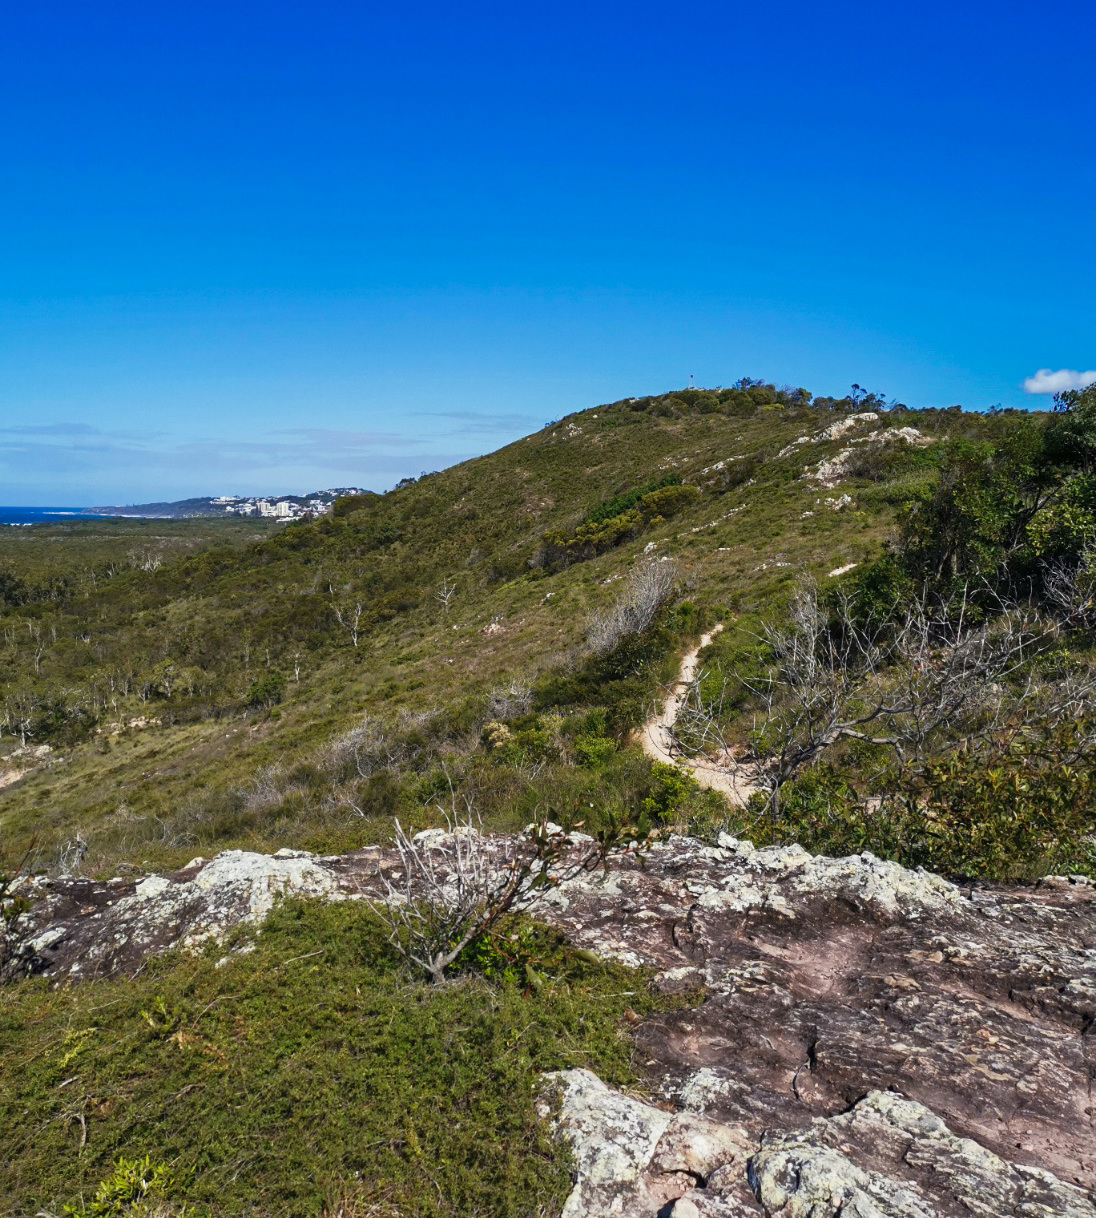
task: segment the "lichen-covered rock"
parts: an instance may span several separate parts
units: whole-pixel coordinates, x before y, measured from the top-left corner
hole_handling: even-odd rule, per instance
[[[788,1218],[961,1218],[1096,1218],[1096,1207],[1088,1194],[1041,1169],[1011,1163],[971,1139],[959,1137],[928,1107],[888,1092],[873,1091],[843,1114],[816,1119],[795,1130],[769,1130],[754,1138],[744,1130],[682,1113],[673,1114],[610,1089],[587,1070],[573,1070],[546,1076],[546,1098],[558,1087],[557,1128],[573,1147],[576,1182],[563,1211],[563,1218],[650,1218],[657,1214],[737,1218],[761,1214]]]
[[[84,978],[134,970],[152,953],[174,948],[195,948],[209,940],[221,939],[237,925],[261,923],[281,896],[294,896],[333,899],[350,894],[337,871],[309,853],[285,850],[271,856],[232,849],[209,860],[195,858],[183,869],[167,876],[151,875],[138,880],[116,879],[102,885],[74,877],[34,880],[21,886],[18,893],[35,901],[25,919],[25,937],[21,948],[33,971]]]
[[[664,987],[705,986],[706,998],[700,1006],[653,1017],[638,1027],[636,1059],[660,1099],[758,1136],[766,1129],[796,1130],[813,1117],[843,1112],[871,1091],[894,1088],[937,1113],[951,1129],[1012,1162],[1051,1171],[1067,1182],[1091,1189],[1096,1182],[1096,1127],[1092,1094],[1096,1062],[1096,888],[1079,878],[1030,888],[961,889],[927,873],[907,870],[866,855],[837,860],[813,857],[796,847],[760,850],[726,837],[719,849],[678,838],[651,852],[643,867],[623,864],[612,871],[602,892],[588,876],[546,896],[542,913],[582,946],[604,955],[655,968]]]
[[[542,1115],[548,1116],[556,1099],[555,1119],[559,1130],[573,1148],[576,1183],[564,1207],[561,1218],[590,1218],[594,1215],[620,1215],[624,1218],[639,1218],[663,1212],[663,1208],[705,1182],[720,1168],[730,1168],[739,1187],[740,1199],[749,1202],[745,1165],[753,1147],[744,1133],[688,1113],[672,1113],[609,1088],[587,1069],[575,1069],[547,1075],[541,1102]],[[731,1189],[727,1190],[720,1213],[730,1214]],[[751,1205],[744,1213],[756,1212]]]
[[[1011,1216],[1092,1214],[1087,1194],[1096,1184],[1096,887],[1079,877],[1055,877],[1036,887],[964,887],[863,854],[839,860],[813,856],[796,846],[760,849],[726,836],[715,846],[673,836],[638,859],[630,855],[542,894],[533,913],[600,957],[648,967],[660,988],[704,991],[699,1004],[649,1017],[636,1027],[635,1061],[654,1102],[615,1098],[590,1077],[570,1084],[576,1104],[561,1109],[561,1127],[598,1129],[597,1099],[634,1122],[633,1133],[596,1144],[617,1158],[596,1158],[598,1196],[624,1197],[634,1209],[601,1212],[654,1214],[680,1197],[704,1216],[763,1213],[745,1178],[747,1158],[763,1196],[787,1195],[781,1214],[824,1213],[826,1187],[847,1189],[841,1214],[881,1213],[971,1214],[982,1192]],[[399,868],[395,852],[372,848],[329,859],[287,852],[271,857],[230,852],[167,876],[99,884],[71,878],[37,881],[26,892],[37,900],[19,924],[37,970],[54,978],[132,971],[153,951],[203,942],[263,917],[281,892],[333,899],[385,897],[380,872]]]
[[[749,1164],[750,1181],[765,1213],[795,1218],[830,1218],[837,1215],[888,1218],[933,1218],[937,1215],[973,1215],[983,1218],[1059,1215],[1063,1218],[1096,1218],[1096,1206],[1084,1191],[1061,1181],[1049,1172],[1008,1162],[971,1139],[958,1137],[929,1108],[891,1093],[873,1091],[848,1112],[829,1118],[818,1118],[800,1131],[767,1133]]]
[[[831,458],[822,460],[813,470],[807,469],[805,476],[818,481],[823,488],[832,489],[848,477],[856,459],[857,450],[853,447],[847,447]],[[898,442],[919,446],[931,444],[933,440],[912,427],[904,427],[878,430],[852,441],[853,445],[866,445],[877,447]],[[835,438],[824,434],[825,438]]]

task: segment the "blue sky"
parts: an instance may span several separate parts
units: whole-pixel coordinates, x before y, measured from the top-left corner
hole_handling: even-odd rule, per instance
[[[754,375],[840,394],[854,381],[915,405],[1045,405],[1021,386],[1040,369],[1085,371],[1096,365],[1094,11],[1089,3],[601,3],[327,4],[56,2],[9,7],[0,39],[0,503],[99,503],[354,484],[375,487],[491,449],[570,411],[621,397]]]

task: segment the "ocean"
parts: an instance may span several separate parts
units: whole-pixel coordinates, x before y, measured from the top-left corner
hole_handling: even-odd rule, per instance
[[[85,509],[77,507],[58,507],[54,506],[36,507],[0,506],[0,525],[24,525],[48,523],[59,523],[74,517],[88,518],[83,516]]]

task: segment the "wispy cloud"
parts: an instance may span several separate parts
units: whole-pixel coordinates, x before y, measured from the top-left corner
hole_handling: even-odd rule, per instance
[[[0,427],[0,435],[51,436],[89,436],[102,434],[101,430],[85,423],[55,423],[57,424],[5,427]]]
[[[541,425],[532,416],[517,414],[500,414],[472,411],[454,410],[450,411],[420,412],[420,417],[451,420],[456,425],[450,434],[507,434],[517,431],[523,434],[536,429]]]
[[[1038,369],[1034,375],[1026,378],[1023,383],[1024,390],[1030,394],[1045,395],[1054,394],[1071,390],[1080,390],[1096,383],[1096,370],[1080,372],[1068,369],[1052,370],[1048,368]]]
[[[113,430],[107,431],[89,424],[77,422],[59,422],[50,424],[34,425],[0,426],[0,437],[11,436],[18,437],[22,436],[76,440],[82,439],[92,441],[105,438],[120,439],[137,442],[151,440],[163,435],[163,432],[157,432],[126,430]]]
[[[389,433],[369,432],[316,428],[279,429],[271,434],[299,437],[299,441],[324,446],[337,444],[357,448],[393,447],[398,448],[414,447],[420,442],[413,438]]]
[[[388,485],[406,475],[448,466],[476,454],[431,442],[437,437],[317,428],[280,429],[252,439],[182,438],[162,434],[104,430],[85,424],[58,423],[38,426],[0,427],[0,489],[22,487],[39,497],[55,486],[63,501],[92,495],[100,502],[154,498],[177,498],[229,489],[249,493],[279,493],[310,490],[333,484]]]

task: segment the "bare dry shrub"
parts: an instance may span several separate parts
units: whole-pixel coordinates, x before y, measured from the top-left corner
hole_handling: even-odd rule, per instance
[[[273,811],[279,807],[291,796],[304,794],[304,788],[298,783],[286,781],[280,766],[276,764],[262,767],[252,780],[251,785],[241,791],[242,805],[244,811],[251,815],[262,815]]]
[[[652,557],[642,558],[631,570],[627,583],[616,601],[609,609],[595,613],[587,624],[587,638],[589,649],[594,655],[605,655],[612,651],[625,639],[641,634],[651,625],[660,609],[672,596],[679,577],[678,564],[672,560]]]
[[[766,792],[775,813],[782,785],[841,740],[858,740],[889,747],[903,764],[921,764],[930,753],[975,745],[997,731],[1003,723],[1060,717],[1092,695],[1093,679],[1074,675],[1064,680],[1036,683],[1028,663],[1049,649],[1057,635],[1056,627],[1021,604],[999,600],[989,622],[972,613],[969,589],[936,604],[921,598],[910,603],[895,622],[862,622],[848,597],[839,597],[832,616],[820,604],[815,586],[808,583],[796,590],[786,624],[766,623],[759,634],[772,658],[765,672],[737,672],[717,686],[702,671],[689,686],[673,732],[676,747],[687,756],[714,752],[730,772],[745,765],[752,780]],[[739,760],[724,733],[734,689],[744,690],[758,707],[745,756]]]
[[[616,838],[608,834],[575,842],[565,831],[544,821],[531,825],[523,836],[484,836],[480,820],[470,799],[459,800],[450,785],[450,808],[439,808],[447,820],[447,830],[428,830],[412,837],[395,821],[396,844],[401,863],[401,877],[395,882],[382,872],[388,896],[376,909],[389,928],[389,941],[402,957],[436,984],[443,982],[447,970],[469,944],[491,929],[505,915],[527,909],[541,892],[603,865],[610,850],[618,846]]]
[[[1082,554],[1078,562],[1070,563],[1059,559],[1044,565],[1042,572],[1044,596],[1052,611],[1066,626],[1091,634],[1096,632],[1096,551],[1089,550]]]
[[[529,684],[512,678],[506,685],[496,687],[489,695],[487,701],[487,716],[490,721],[500,721],[522,717],[529,714],[533,707],[533,694]]]
[[[334,739],[321,757],[321,766],[334,778],[344,780],[354,777],[366,778],[383,769],[397,773],[417,763],[426,750],[425,734],[434,716],[433,712],[414,714],[405,712],[393,723],[368,714],[355,726]]]
[[[53,868],[54,873],[61,876],[75,876],[81,873],[83,862],[89,851],[89,844],[78,830],[74,837],[63,842],[59,848],[55,864]]]

